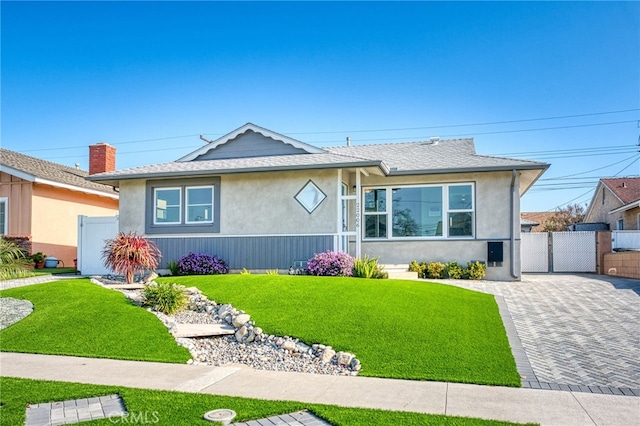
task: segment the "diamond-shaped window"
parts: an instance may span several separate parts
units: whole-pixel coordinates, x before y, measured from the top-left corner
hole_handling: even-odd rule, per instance
[[[298,193],[294,198],[309,212],[307,213],[312,213],[322,202],[327,196],[310,180]]]

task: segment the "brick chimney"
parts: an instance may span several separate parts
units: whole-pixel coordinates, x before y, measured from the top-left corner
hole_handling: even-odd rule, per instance
[[[106,172],[115,171],[116,148],[106,143],[97,143],[89,146],[89,175]]]

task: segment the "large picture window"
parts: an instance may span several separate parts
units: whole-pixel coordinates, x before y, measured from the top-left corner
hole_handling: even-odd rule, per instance
[[[457,238],[474,236],[474,187],[472,183],[458,184],[415,186],[404,186],[377,188],[368,188],[364,190],[364,239],[436,238]],[[390,223],[390,231],[386,225]]]
[[[184,179],[156,182],[151,180],[147,184],[147,220],[145,228],[147,233],[186,233],[219,232],[219,217],[220,213],[219,200],[219,192],[220,178],[209,178],[207,179]]]

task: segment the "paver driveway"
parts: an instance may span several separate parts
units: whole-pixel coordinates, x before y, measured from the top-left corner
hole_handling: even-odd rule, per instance
[[[565,274],[524,274],[521,282],[441,280],[454,285],[502,296],[506,302],[523,347],[538,381],[557,384],[640,389],[640,280],[588,274],[573,275]]]

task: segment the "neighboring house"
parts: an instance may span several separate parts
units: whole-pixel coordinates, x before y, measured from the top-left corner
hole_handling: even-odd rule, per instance
[[[521,232],[524,232],[528,233],[532,232],[532,228],[536,227],[540,224],[539,223],[534,221],[522,218],[522,214],[521,217],[521,222],[520,220],[521,228]]]
[[[322,149],[249,123],[174,162],[133,168],[90,176],[90,180],[120,187],[120,231],[144,233],[157,243],[163,255],[161,268],[189,252],[206,252],[226,259],[232,269],[285,269],[324,250],[346,251],[354,256],[378,257],[381,264],[408,264],[411,260],[458,261],[480,260],[488,262],[487,278],[513,281],[520,278],[520,198],[549,166],[544,163],[476,155],[472,139],[444,140],[326,148]]]
[[[525,223],[530,225],[530,231],[525,231],[523,226],[523,232],[546,232],[545,229],[548,220],[554,216],[557,212],[521,212],[521,223]]]
[[[63,261],[65,266],[73,266],[77,255],[77,241],[78,215],[95,216],[114,216],[118,214],[118,191],[112,186],[85,180],[88,172],[0,148],[0,234],[12,237],[28,237],[31,242],[31,253],[42,252]],[[90,146],[90,173],[104,172],[115,169],[115,148],[105,144],[98,144]]]
[[[608,224],[609,230],[640,230],[640,177],[626,177],[624,178],[606,178],[600,179],[586,213],[584,221],[586,223],[602,222]]]

